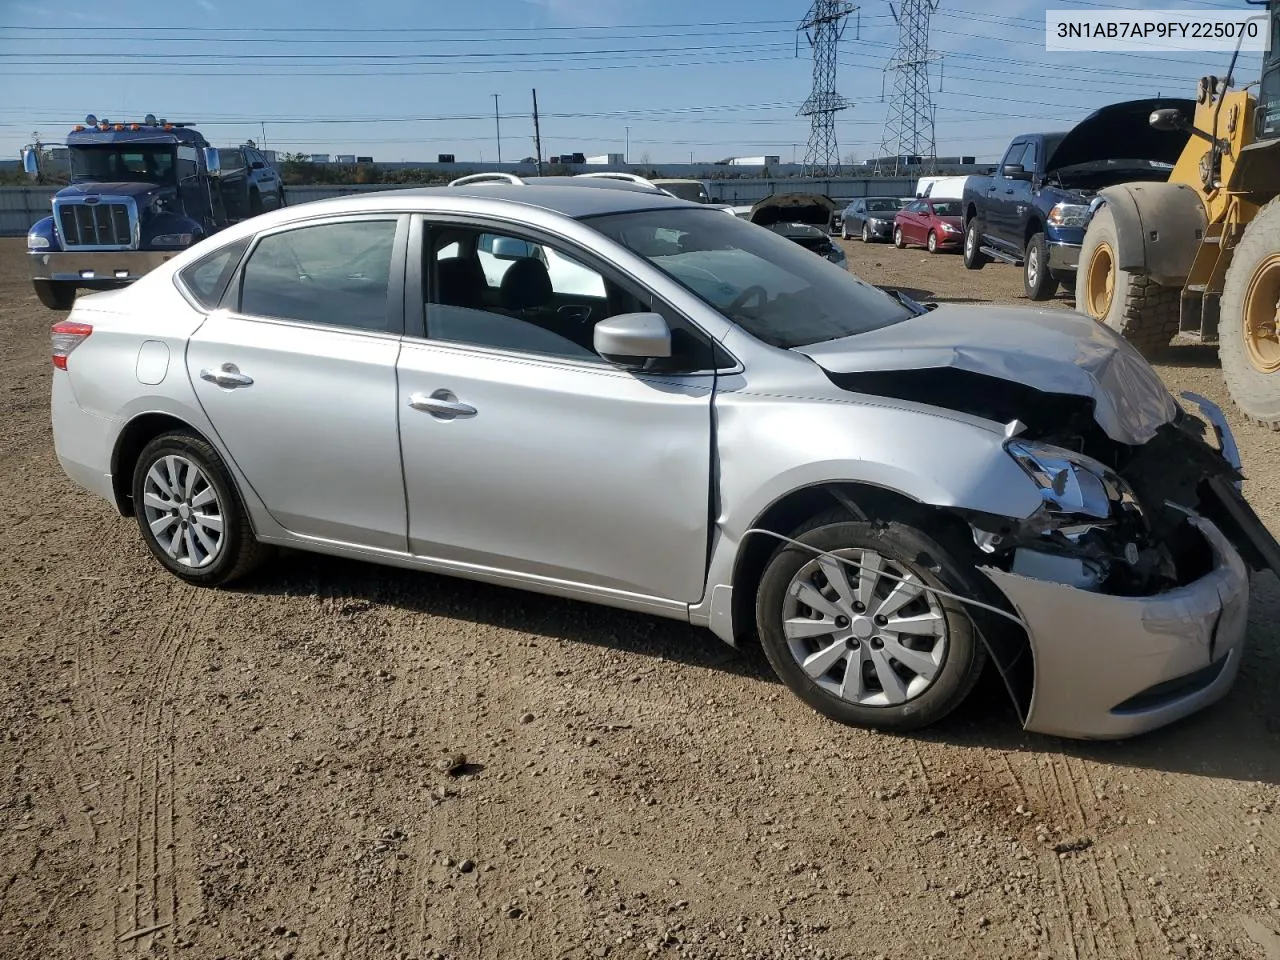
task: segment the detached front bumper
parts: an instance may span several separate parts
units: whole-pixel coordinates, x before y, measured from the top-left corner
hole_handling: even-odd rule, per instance
[[[31,279],[74,284],[79,287],[94,288],[110,287],[130,283],[182,252],[181,250],[155,251],[122,250],[118,251],[77,253],[64,251],[54,252],[35,251],[29,253]]]
[[[1196,581],[1153,597],[1120,597],[1091,592],[989,568],[982,571],[1001,589],[1027,624],[1035,671],[1034,692],[1025,725],[1029,731],[1075,738],[1115,739],[1147,732],[1198,711],[1221,698],[1232,685],[1239,668],[1245,640],[1250,576],[1241,556],[1214,523],[1197,516],[1191,520],[1210,545],[1214,556],[1214,569]]]

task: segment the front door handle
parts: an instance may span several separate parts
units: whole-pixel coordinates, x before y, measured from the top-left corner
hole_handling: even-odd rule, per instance
[[[438,389],[430,395],[419,393],[411,394],[408,405],[413,409],[431,414],[435,418],[445,420],[474,417],[478,412],[475,407],[459,401],[455,394],[445,389]]]
[[[240,372],[237,366],[231,363],[225,363],[216,371],[205,368],[200,371],[201,378],[224,388],[231,389],[252,385],[254,382],[252,378]]]

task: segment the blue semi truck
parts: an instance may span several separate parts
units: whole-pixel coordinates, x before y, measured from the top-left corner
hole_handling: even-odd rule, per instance
[[[178,253],[232,223],[284,204],[283,186],[277,173],[258,151],[241,151],[255,159],[224,177],[221,158],[228,154],[211,146],[193,124],[157,120],[152,114],[139,122],[113,122],[90,115],[66,136],[71,182],[52,198],[52,214],[30,227],[27,242],[33,287],[42,304],[54,310],[69,310],[79,289],[97,290],[125,286]],[[23,149],[24,170],[33,177],[41,176],[41,150],[30,147]]]

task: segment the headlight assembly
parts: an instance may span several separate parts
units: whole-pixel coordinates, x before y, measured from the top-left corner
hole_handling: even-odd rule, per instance
[[[153,238],[153,244],[161,246],[189,246],[192,240],[193,235],[189,233],[184,234],[175,234],[159,235]]]
[[[1050,211],[1047,217],[1048,224],[1057,227],[1086,227],[1089,218],[1090,206],[1082,204],[1058,203]]]
[[[1005,444],[1007,451],[1038,487],[1043,501],[1050,513],[1071,517],[1111,520],[1116,505],[1125,503],[1137,510],[1138,504],[1127,484],[1104,465],[1082,454],[1039,442],[1014,439]]]
[[[50,248],[50,241],[45,237],[35,233],[29,233],[27,236],[27,247],[29,251],[46,250]]]

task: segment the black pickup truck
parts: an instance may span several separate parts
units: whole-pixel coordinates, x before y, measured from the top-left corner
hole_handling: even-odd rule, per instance
[[[992,259],[1023,266],[1024,292],[1032,300],[1052,299],[1060,286],[1074,287],[1077,262],[1089,214],[1089,204],[1100,189],[1114,184],[1136,181],[1166,181],[1190,134],[1155,130],[1146,121],[1153,110],[1177,107],[1186,117],[1194,114],[1194,101],[1178,98],[1150,98],[1109,105],[1096,110],[1068,132],[1023,134],[1014,138],[992,177],[971,177],[963,190],[964,243],[962,256],[967,269],[979,269]]]

